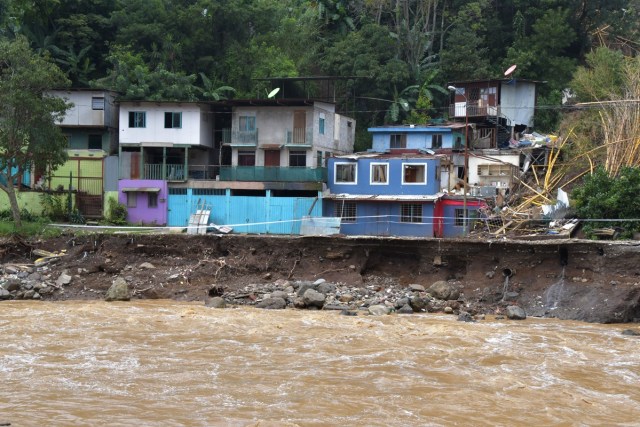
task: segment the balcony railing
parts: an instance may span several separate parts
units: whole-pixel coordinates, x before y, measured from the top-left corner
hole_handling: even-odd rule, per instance
[[[185,175],[185,168],[184,164],[168,164],[164,165],[164,169],[165,173],[163,174],[163,164],[144,164],[144,179],[155,180],[182,181],[186,180]]]
[[[313,128],[294,128],[292,129],[288,129],[286,133],[286,138],[285,145],[306,145],[311,146],[313,142]]]
[[[198,180],[215,180],[219,173],[220,166],[214,165],[189,165],[188,172],[189,170],[188,177],[189,179]]]
[[[465,103],[451,104],[450,103],[449,114],[450,117],[463,117],[498,116],[500,111],[500,107],[498,106],[480,105],[476,102],[471,102],[465,105],[463,104]],[[465,115],[465,106],[467,110]]]
[[[243,145],[250,146],[256,146],[258,142],[258,129],[251,131],[247,131],[233,130],[227,128],[222,131],[223,144]]]
[[[279,182],[326,182],[327,178],[327,168],[287,167],[265,167],[243,166],[220,166],[220,181],[256,181],[260,182],[264,181]]]

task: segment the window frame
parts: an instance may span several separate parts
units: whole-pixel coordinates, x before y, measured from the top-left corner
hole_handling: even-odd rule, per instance
[[[101,150],[103,149],[102,144],[103,142],[102,135],[98,134],[89,134],[87,137],[87,148],[90,150]],[[92,141],[92,138],[97,139],[99,139],[99,146],[98,148],[92,147],[92,142],[94,143],[97,141]]]
[[[432,134],[431,143],[431,148],[434,149],[438,149],[442,148],[443,142],[443,135],[441,134]]]
[[[238,130],[242,132],[256,132],[256,115],[239,115],[238,120]]]
[[[289,150],[288,163],[290,168],[291,167],[307,167],[307,151],[305,150]],[[297,162],[292,162],[293,158],[298,159],[302,159],[304,160],[302,165],[298,164],[291,164]]]
[[[454,213],[454,226],[459,227],[464,227],[464,220],[466,216],[468,218],[468,214],[469,210],[467,207],[465,216],[465,209],[463,208],[455,208]],[[467,220],[467,224],[468,226],[468,222]]]
[[[129,111],[129,128],[146,128],[146,111]]]
[[[256,151],[254,150],[238,150],[237,155],[237,165],[240,166],[252,167],[255,166],[256,160]],[[253,161],[248,163],[253,163],[251,164],[242,164],[240,160],[241,156],[244,157],[253,159]]]
[[[137,192],[127,192],[126,195],[127,200],[126,201],[126,207],[129,208],[137,208]]]
[[[400,203],[400,223],[423,223],[423,204],[419,203]]]
[[[182,129],[182,112],[164,112],[164,129]]]
[[[390,149],[406,149],[407,141],[407,134],[397,133],[395,134],[390,134],[389,143],[390,141]]]
[[[154,192],[148,192],[147,197],[147,206],[149,209],[158,208],[158,193]]]
[[[357,185],[358,177],[358,164],[353,162],[334,162],[334,183],[341,185]],[[353,168],[353,181],[346,181],[338,180],[338,171],[339,167],[343,167],[344,166],[348,166]]]
[[[423,163],[403,162],[401,169],[401,179],[402,185],[426,185],[428,181],[428,163]],[[405,171],[409,167],[423,167],[423,181],[415,181],[417,182],[406,181],[405,178],[406,176]]]
[[[385,162],[374,162],[370,163],[370,185],[389,185],[389,163]],[[383,166],[385,170],[385,177],[386,177],[385,181],[374,181],[374,168],[379,167],[380,167]]]
[[[325,118],[324,114],[320,114],[319,117],[319,123],[318,121],[319,129],[319,133],[320,135],[324,135],[325,133]]]
[[[341,218],[341,223],[356,223],[357,219],[357,203],[354,201],[346,201],[336,201],[334,205],[334,217]]]
[[[91,98],[91,102],[92,110],[99,111],[104,111],[105,107],[105,97],[103,96],[101,97],[93,97]]]

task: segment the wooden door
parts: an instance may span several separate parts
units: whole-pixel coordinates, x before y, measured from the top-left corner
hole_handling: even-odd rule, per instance
[[[279,167],[280,165],[280,150],[265,150],[264,152],[265,158],[264,165],[267,167]]]
[[[293,144],[305,144],[306,115],[306,111],[294,111],[293,136]]]

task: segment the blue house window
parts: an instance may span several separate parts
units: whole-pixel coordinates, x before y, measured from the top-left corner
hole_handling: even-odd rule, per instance
[[[335,163],[334,167],[335,183],[338,184],[357,184],[357,178],[356,180],[357,172],[357,164],[353,163]]]
[[[319,133],[322,135],[326,134],[325,133],[325,119],[324,114],[321,114],[319,118]]]
[[[389,183],[388,178],[388,163],[371,163],[370,178],[370,185],[385,185]]]
[[[408,223],[422,223],[422,204],[408,203],[402,203],[400,209],[401,207],[401,222]]]
[[[393,149],[405,149],[406,147],[406,134],[391,134],[390,137],[390,148]]]
[[[433,134],[432,137],[431,148],[442,148],[442,134]]]
[[[165,112],[164,121],[164,127],[167,128],[182,128],[181,123],[182,113],[180,112]]]
[[[242,131],[255,131],[256,127],[256,120],[255,116],[240,116],[239,119],[239,130]]]
[[[146,112],[135,111],[131,111],[130,113],[129,111],[129,128],[145,128],[146,126]]]
[[[402,176],[402,184],[417,185],[426,184],[426,164],[403,163],[402,168],[403,175]]]
[[[464,220],[466,216],[465,214],[465,210],[463,209],[455,209],[455,214],[454,212],[455,218],[455,223],[454,221],[455,226],[459,226],[460,227],[464,226]]]
[[[342,222],[348,223],[352,223],[356,222],[357,213],[356,210],[356,202],[350,201],[340,201],[335,203],[335,217],[340,217]]]

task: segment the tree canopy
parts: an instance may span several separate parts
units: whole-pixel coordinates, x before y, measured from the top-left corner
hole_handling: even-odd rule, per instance
[[[39,170],[48,170],[62,164],[66,158],[67,141],[55,121],[63,118],[69,106],[65,101],[57,97],[47,96],[44,91],[54,88],[60,88],[68,85],[69,81],[58,67],[50,61],[32,51],[26,38],[20,35],[14,41],[0,40],[0,118],[0,188],[8,194],[15,225],[20,227],[20,215],[13,185],[22,174],[33,167]]]

